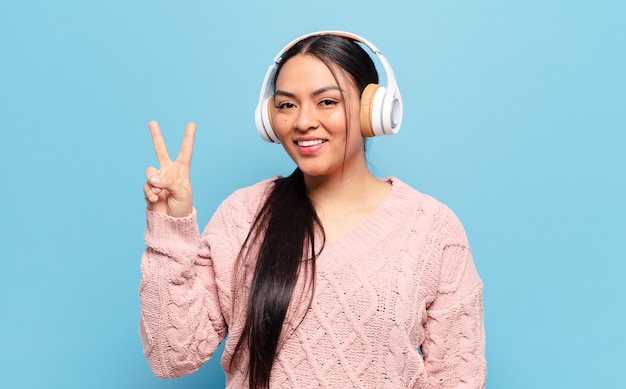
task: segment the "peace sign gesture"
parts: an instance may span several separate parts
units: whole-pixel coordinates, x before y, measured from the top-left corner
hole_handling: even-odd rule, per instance
[[[179,154],[175,162],[170,159],[161,131],[156,121],[152,121],[148,125],[151,133],[155,151],[159,165],[159,169],[152,167],[147,168],[146,173],[147,181],[144,185],[144,193],[148,209],[174,217],[181,217],[188,216],[193,211],[192,190],[190,179],[190,166],[196,127],[194,123],[188,123]]]

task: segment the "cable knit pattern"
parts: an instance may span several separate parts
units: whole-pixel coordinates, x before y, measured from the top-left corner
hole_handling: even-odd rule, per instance
[[[482,283],[475,269],[463,227],[453,213],[441,203],[411,188],[396,178],[389,178],[393,188],[382,204],[359,226],[339,240],[327,243],[317,262],[315,294],[310,308],[298,302],[308,301],[301,288],[296,289],[283,329],[281,344],[271,376],[270,388],[484,388],[486,372],[483,319]],[[244,323],[248,288],[244,285],[234,285],[236,259],[258,209],[271,185],[270,179],[253,186],[239,190],[223,202],[200,236],[195,213],[185,218],[173,218],[147,211],[146,248],[142,260],[142,280],[139,291],[141,300],[141,335],[145,353],[155,374],[160,377],[175,377],[191,373],[202,365],[228,335],[222,362],[229,388],[246,388],[247,358],[230,363]]]

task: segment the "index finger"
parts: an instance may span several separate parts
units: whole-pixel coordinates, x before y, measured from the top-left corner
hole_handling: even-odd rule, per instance
[[[163,137],[158,124],[156,121],[150,121],[148,125],[151,133],[155,152],[158,161],[160,165],[168,165],[171,161]]]
[[[179,154],[177,158],[177,161],[187,166],[190,166],[192,157],[194,140],[195,136],[196,129],[196,125],[192,122],[187,124],[187,125],[182,143]]]

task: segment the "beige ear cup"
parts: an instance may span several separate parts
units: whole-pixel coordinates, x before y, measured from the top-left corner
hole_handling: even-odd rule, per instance
[[[362,93],[361,97],[360,108],[360,122],[362,135],[365,137],[371,137],[375,136],[372,123],[372,109],[375,95],[380,85],[374,84],[368,84]]]

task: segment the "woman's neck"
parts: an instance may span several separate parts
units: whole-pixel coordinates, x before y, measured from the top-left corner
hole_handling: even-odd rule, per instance
[[[315,204],[336,203],[351,203],[358,202],[360,198],[367,197],[368,192],[377,186],[381,182],[368,171],[362,172],[349,172],[345,171],[340,175],[329,177],[325,176],[321,177],[304,176],[307,192]]]
[[[334,179],[305,176],[305,185],[324,229],[328,240],[333,241],[348,233],[367,218],[383,201],[391,189],[391,184],[374,176],[366,169],[366,173],[354,174],[345,173],[340,177]]]

